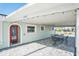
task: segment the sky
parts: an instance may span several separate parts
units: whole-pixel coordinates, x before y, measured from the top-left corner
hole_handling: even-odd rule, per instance
[[[25,5],[27,3],[0,3],[0,14],[3,14],[8,15],[18,9]]]

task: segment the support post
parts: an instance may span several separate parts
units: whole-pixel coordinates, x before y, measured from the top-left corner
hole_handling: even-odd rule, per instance
[[[78,57],[79,55],[79,7],[76,11],[76,36],[75,45],[76,43],[75,47],[76,51],[75,49],[75,53]]]

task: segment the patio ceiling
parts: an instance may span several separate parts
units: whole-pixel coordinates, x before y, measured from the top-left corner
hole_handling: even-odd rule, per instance
[[[75,25],[76,23],[76,14],[75,9],[79,7],[79,4],[67,3],[39,3],[30,5],[27,7],[27,5],[26,5],[22,8],[14,12],[8,16],[7,15],[7,19],[4,21],[12,22],[16,22],[16,21],[29,23],[34,24],[38,24],[53,25],[57,25],[55,26],[62,25]]]

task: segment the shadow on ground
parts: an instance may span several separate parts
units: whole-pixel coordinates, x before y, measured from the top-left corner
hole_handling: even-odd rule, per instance
[[[74,54],[74,48],[75,40],[74,42],[75,38],[76,37],[70,37],[67,39],[68,41],[66,44],[64,40],[64,42],[57,42],[57,44],[53,45],[53,42],[51,38],[40,40],[35,42],[35,43],[43,45],[45,45],[45,47],[43,47],[34,51],[31,52],[25,55],[26,56],[30,55],[31,54],[40,50],[42,50],[46,48],[47,47],[56,48],[57,49],[61,49],[66,51],[71,52]]]
[[[75,53],[74,52],[74,48],[75,40],[74,42],[75,38],[76,37],[70,37],[67,39],[68,41],[65,45],[65,42],[58,42],[57,44],[53,45],[53,42],[51,38],[47,39],[40,40],[36,42],[36,43],[44,45],[48,47],[52,47],[65,50],[71,52]]]

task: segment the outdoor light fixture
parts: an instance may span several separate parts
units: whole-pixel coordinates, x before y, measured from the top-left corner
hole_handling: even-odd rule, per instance
[[[62,12],[62,14],[65,14],[65,12]]]
[[[29,19],[28,17],[27,19]]]
[[[24,18],[28,17],[26,16],[26,15],[22,17]]]
[[[54,15],[56,13],[51,13],[51,15]]]
[[[34,19],[36,17],[31,17],[31,19]]]
[[[38,18],[40,16],[35,16]]]

